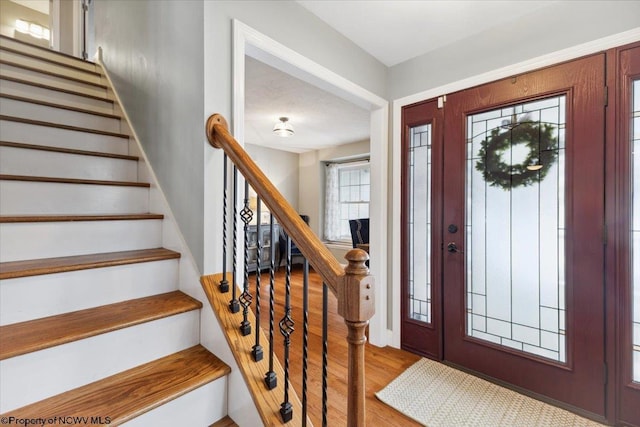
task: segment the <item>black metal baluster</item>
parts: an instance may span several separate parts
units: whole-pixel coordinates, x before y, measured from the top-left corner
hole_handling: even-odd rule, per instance
[[[327,284],[323,282],[323,305],[322,312],[323,310],[322,339],[323,346],[322,353],[322,423],[323,427],[327,427],[327,392],[328,386],[327,382],[328,366],[328,288]]]
[[[223,171],[223,183],[224,187],[223,192],[223,247],[222,270],[222,278],[219,284],[219,291],[226,294],[229,290],[229,284],[227,278],[226,261],[227,263],[227,239],[228,217],[228,167],[227,165],[228,159],[226,154],[224,154]]]
[[[295,324],[291,316],[291,300],[290,296],[291,286],[290,280],[291,272],[291,239],[287,235],[286,255],[285,297],[284,316],[279,323],[280,331],[284,338],[284,399],[280,409],[282,419],[285,423],[291,420],[293,416],[293,409],[289,399],[289,358],[290,338],[295,329],[294,328]]]
[[[253,360],[257,362],[263,359],[263,350],[260,344],[260,319],[261,309],[260,305],[261,301],[260,299],[261,291],[261,273],[262,251],[262,245],[261,214],[261,199],[257,198],[256,214],[257,220],[257,224],[256,228],[257,234],[257,243],[256,254],[257,258],[256,281],[256,313],[255,344],[252,349]]]
[[[307,426],[307,376],[308,354],[308,321],[309,299],[309,264],[305,256],[303,263],[303,344],[302,389],[302,425]]]
[[[274,219],[272,213],[270,216],[270,239],[271,243],[270,252],[270,285],[269,308],[269,370],[265,375],[265,382],[267,389],[272,390],[277,386],[277,376],[273,369],[274,351],[273,341],[274,337],[274,314],[275,292],[275,255],[276,241]]]
[[[232,298],[229,303],[229,310],[233,313],[239,312],[239,303],[237,299],[237,220],[238,216],[237,201],[237,187],[238,171],[236,166],[234,166],[233,171],[233,254],[232,289]]]
[[[249,188],[248,181],[245,180],[244,192],[244,206],[240,213],[241,218],[244,223],[244,270],[243,291],[239,297],[240,303],[243,308],[243,319],[240,325],[241,335],[246,336],[251,333],[251,324],[248,320],[248,311],[252,301],[252,297],[249,291],[248,266],[249,257],[248,234],[249,224],[253,218],[253,214],[249,206]],[[257,238],[256,241],[260,239]]]

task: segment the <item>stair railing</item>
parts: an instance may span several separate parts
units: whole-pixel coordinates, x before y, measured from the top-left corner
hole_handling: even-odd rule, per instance
[[[278,323],[279,331],[284,339],[284,397],[279,411],[284,424],[292,420],[292,407],[289,401],[289,347],[291,335],[295,329],[295,322],[291,314],[291,241],[295,244],[304,257],[303,270],[303,323],[302,422],[306,426],[308,302],[308,278],[309,264],[319,274],[324,283],[323,287],[322,422],[327,426],[327,289],[331,290],[337,300],[338,314],[343,317],[347,327],[348,369],[347,426],[365,426],[365,364],[364,354],[366,339],[365,330],[374,312],[374,281],[365,264],[369,254],[359,249],[350,250],[345,257],[348,262],[348,266],[342,266],[229,132],[226,120],[220,114],[214,114],[207,120],[206,133],[209,142],[213,147],[224,150],[224,208],[223,257],[227,257],[227,228],[229,222],[233,223],[233,249],[232,285],[227,282],[226,259],[223,259],[223,271],[218,288],[220,292],[227,292],[233,287],[233,295],[228,308],[234,314],[243,308],[243,316],[240,326],[242,336],[251,334],[251,327],[247,319],[247,312],[253,300],[247,273],[247,241],[244,242],[244,277],[241,295],[236,297],[236,274],[237,228],[237,215],[244,223],[244,236],[247,237],[247,228],[253,217],[253,212],[249,206],[249,185],[257,195],[257,227],[261,227],[260,209],[263,202],[270,211],[270,266],[261,266],[261,251],[265,249],[258,243],[258,265],[256,273],[256,341],[251,351],[254,362],[263,358],[263,343],[266,347],[270,369],[265,375],[264,382],[268,390],[273,389],[278,381],[273,370],[274,344],[273,336],[276,320],[274,316],[274,270],[275,247],[274,216],[287,237],[286,257],[284,316]],[[268,342],[260,343],[260,272],[262,267],[270,268],[269,325]],[[228,221],[227,158],[233,163],[233,221]],[[238,195],[237,172],[242,174],[246,183],[243,196],[245,207],[235,216]]]

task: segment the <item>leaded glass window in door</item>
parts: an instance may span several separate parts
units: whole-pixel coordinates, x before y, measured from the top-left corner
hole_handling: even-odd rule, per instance
[[[565,96],[556,96],[467,116],[466,197],[466,301],[467,307],[466,332],[468,336],[558,362],[566,362],[565,247]]]
[[[632,175],[632,219],[631,223],[632,261],[632,293],[633,297],[632,306],[632,350],[633,382],[640,382],[640,80],[634,80],[632,87],[631,149]]]
[[[408,213],[408,236],[409,248],[408,277],[409,297],[407,302],[409,306],[407,312],[410,319],[431,323],[431,217],[432,147],[432,132],[430,123],[411,128],[408,158]]]

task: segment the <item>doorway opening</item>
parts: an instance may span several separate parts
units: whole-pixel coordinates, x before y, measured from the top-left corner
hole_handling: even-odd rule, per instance
[[[388,101],[353,83],[246,25],[239,21],[233,20],[233,89],[233,133],[240,143],[245,143],[245,107],[244,88],[246,55],[295,77],[366,109],[370,112],[370,169],[371,189],[370,216],[371,221],[379,232],[371,236],[370,249],[371,264],[370,271],[376,281],[376,315],[370,320],[369,339],[372,344],[382,346],[388,344],[387,321],[388,316],[387,301],[387,222],[388,130]]]

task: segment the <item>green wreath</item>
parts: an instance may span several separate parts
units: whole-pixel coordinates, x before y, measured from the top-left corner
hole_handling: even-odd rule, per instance
[[[539,124],[535,122],[521,122],[508,131],[500,132],[501,128],[496,128],[491,131],[490,137],[482,141],[479,153],[480,160],[476,163],[476,169],[483,174],[485,181],[489,182],[491,186],[500,187],[507,190],[520,186],[528,186],[541,181],[547,174],[557,156],[556,140],[554,136],[554,126],[550,124]],[[504,162],[501,158],[505,150],[517,144],[525,144],[530,151],[523,163],[510,165]],[[527,168],[536,163],[542,166],[537,171]]]

